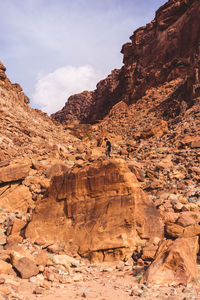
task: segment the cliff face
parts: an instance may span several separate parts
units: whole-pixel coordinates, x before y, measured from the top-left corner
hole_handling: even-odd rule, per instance
[[[122,49],[124,56],[124,66],[121,71],[120,76],[120,83],[119,88],[122,90],[123,100],[129,104],[134,102],[142,96],[143,96],[146,90],[152,87],[159,85],[177,78],[190,78],[190,82],[194,84],[198,81],[200,45],[200,25],[199,21],[200,15],[200,2],[195,0],[181,1],[170,0],[157,11],[155,19],[147,25],[136,30],[131,38],[131,42],[124,45]],[[187,96],[193,96],[189,87]]]
[[[90,112],[90,108],[92,104],[92,101],[94,92],[92,92],[84,91],[84,92],[70,96],[67,102],[63,108],[59,111],[52,115],[53,118],[63,124],[68,123],[84,123],[86,119],[87,119]]]
[[[115,92],[117,87],[119,83],[118,77],[121,70],[115,69],[108,77],[100,81],[97,85],[96,90],[91,92],[85,91],[82,93],[71,96],[65,104],[65,106],[59,111],[51,115],[55,120],[64,124],[73,123],[90,123],[103,118],[105,114],[107,114],[114,104],[116,104],[119,97],[115,97]]]
[[[190,106],[191,100],[200,94],[199,82],[200,52],[200,2],[197,0],[169,0],[166,4],[161,7],[156,13],[155,19],[147,25],[136,30],[130,38],[131,42],[125,44],[122,48],[124,66],[120,70],[116,70],[104,80],[97,84],[97,88],[92,95],[91,105],[89,109],[86,103],[88,115],[83,121],[81,114],[75,117],[82,122],[86,122],[93,123],[105,117],[115,103],[123,101],[129,104],[134,103],[144,95],[148,89],[161,85],[165,83],[179,78],[183,79],[181,86],[176,97],[186,100]],[[65,106],[65,117],[67,123],[69,119],[68,114],[72,103],[67,102]],[[63,114],[61,119],[58,112],[52,116],[63,123]],[[84,100],[81,104],[87,102],[83,93]],[[80,105],[73,103],[77,105],[81,112]],[[78,95],[80,100],[81,94]]]

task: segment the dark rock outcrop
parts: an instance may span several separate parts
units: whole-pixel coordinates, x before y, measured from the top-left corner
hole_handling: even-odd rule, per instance
[[[76,94],[70,97],[69,98],[64,107],[59,111],[54,114],[51,115],[53,118],[63,124],[68,123],[85,123],[90,113],[90,110],[92,103],[93,96],[94,92],[91,92],[85,91],[79,94]]]

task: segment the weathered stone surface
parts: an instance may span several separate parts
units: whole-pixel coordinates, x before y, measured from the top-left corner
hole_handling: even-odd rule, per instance
[[[0,274],[9,274],[11,272],[12,266],[12,265],[0,259]]]
[[[5,167],[0,168],[0,183],[6,183],[14,181],[22,180],[23,179],[27,176],[28,176],[30,169],[30,165],[24,164],[16,164],[18,165],[13,165]]]
[[[34,208],[34,202],[33,202],[31,193],[27,187],[23,185],[19,185],[14,189],[9,192],[3,194],[0,198],[1,203],[1,207],[5,207],[11,211],[14,212],[18,211],[27,212],[28,209],[30,208]]]
[[[184,229],[183,227],[177,224],[169,222],[168,221],[165,225],[165,231],[168,236],[175,238],[179,237],[183,235]]]
[[[15,269],[19,272],[20,276],[24,279],[27,279],[38,274],[39,273],[39,269],[33,261],[26,257],[21,257],[14,265]]]
[[[129,248],[133,249],[138,241],[155,236],[162,237],[163,233],[163,226],[159,214],[151,201],[140,188],[136,179],[125,164],[123,160],[111,160],[107,161],[98,161],[90,165],[80,168],[75,168],[61,175],[55,176],[52,180],[48,198],[41,201],[38,205],[32,220],[28,226],[26,232],[26,236],[34,240],[41,235],[47,240],[64,242],[68,248],[71,243],[80,254],[88,256],[91,252],[100,251],[106,251],[109,249],[114,249],[123,252],[123,249]]]
[[[153,136],[157,137],[163,135],[163,134],[168,132],[168,125],[166,121],[162,120],[163,121],[158,121],[158,123],[154,125],[150,128],[148,128],[143,132],[141,134],[141,138],[146,139],[147,139]]]
[[[198,21],[200,17],[199,4],[198,0],[181,1],[177,0],[174,1],[170,0],[159,9],[156,13],[155,19],[147,25],[137,29],[130,38],[131,42],[125,44],[122,48],[124,66],[119,70],[114,70],[106,79],[99,82],[96,89],[92,95],[92,102],[90,93],[87,101],[85,92],[78,95],[79,103],[91,101],[91,106],[86,110],[91,112],[86,120],[92,123],[101,119],[107,115],[112,107],[117,103],[122,100],[128,104],[135,102],[143,96],[148,89],[170,81],[179,78],[183,79],[182,83],[178,86],[173,97],[164,100],[163,105],[166,109],[162,114],[170,118],[180,113],[184,105],[183,100],[190,102],[192,98],[199,96],[199,30],[200,26]],[[66,104],[62,111],[66,113],[60,116],[60,112],[54,114],[54,118],[63,122],[65,117],[65,122],[71,119],[69,115],[72,106],[76,106],[76,98],[75,96],[72,103]],[[85,108],[81,109],[79,104],[76,119],[82,122],[82,114]]]
[[[20,233],[23,228],[25,227],[26,223],[26,221],[18,219],[14,219],[16,220],[11,221],[9,225],[6,233],[8,234],[6,235],[17,234],[15,233]]]
[[[65,124],[70,123],[85,123],[86,119],[87,119],[90,112],[90,108],[92,104],[92,99],[94,92],[92,92],[84,91],[84,92],[69,97],[69,98],[62,109],[54,114],[51,115],[54,119],[59,121],[60,122]]]
[[[6,244],[6,235],[4,233],[0,233],[0,245],[2,245]]]
[[[181,226],[184,227],[191,226],[189,225],[194,225],[198,223],[199,219],[200,216],[197,214],[190,212],[182,212],[181,214],[180,212],[180,216],[177,220],[176,223]]]
[[[79,265],[79,261],[75,259],[74,258],[67,255],[54,255],[52,258],[52,262],[53,260],[54,264],[62,265],[67,269],[68,269],[72,266],[78,267]]]
[[[47,255],[45,251],[40,250],[39,252],[38,250],[38,253],[35,258],[35,262],[37,266],[44,266],[44,268],[47,264],[47,260],[48,261]]]
[[[144,182],[142,181],[146,180],[144,179],[144,175],[140,168],[139,168],[133,163],[129,163],[128,166],[131,171],[132,172],[134,173],[138,181]]]
[[[198,273],[196,263],[196,255],[199,249],[198,242],[198,237],[192,238],[179,238],[174,241],[167,240],[163,241],[158,250],[157,255],[154,261],[150,266],[142,279],[150,284],[158,284],[158,285],[167,283],[173,285],[182,284],[186,285],[197,277]]]
[[[200,148],[200,139],[197,138],[197,139],[191,142],[191,148]]]

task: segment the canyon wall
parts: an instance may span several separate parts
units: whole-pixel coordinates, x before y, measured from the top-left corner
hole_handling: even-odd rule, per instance
[[[167,3],[160,7],[156,13],[154,20],[148,24],[136,30],[130,38],[131,42],[127,43],[122,47],[123,60],[124,66],[119,70],[115,70],[105,79],[99,82],[89,101],[91,103],[87,110],[87,114],[82,118],[82,109],[79,103],[87,103],[85,96],[85,92],[79,95],[79,100],[77,103],[74,95],[74,105],[81,113],[76,115],[75,119],[83,123],[94,123],[104,118],[115,104],[121,100],[128,104],[134,103],[145,94],[148,89],[158,86],[176,79],[183,79],[181,86],[176,94],[180,102],[184,99],[187,101],[189,106],[192,105],[192,99],[200,95],[199,77],[200,59],[200,2],[197,0],[169,0]],[[68,116],[72,102],[66,102],[61,118],[59,112],[52,116],[62,123],[68,123],[72,121]],[[80,101],[81,96],[84,101]]]

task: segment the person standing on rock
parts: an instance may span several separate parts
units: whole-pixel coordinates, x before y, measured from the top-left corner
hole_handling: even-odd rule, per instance
[[[111,154],[111,143],[107,138],[103,139],[106,141],[106,156],[111,157],[110,152]]]

